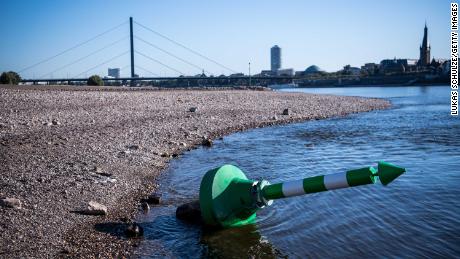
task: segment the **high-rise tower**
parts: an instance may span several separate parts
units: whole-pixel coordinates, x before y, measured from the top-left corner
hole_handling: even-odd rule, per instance
[[[271,71],[274,72],[278,71],[281,67],[281,48],[277,45],[276,45],[271,48]]]
[[[430,47],[428,41],[428,30],[425,22],[424,33],[422,44],[420,47],[420,58],[418,64],[418,65],[422,66],[426,66],[430,64]]]

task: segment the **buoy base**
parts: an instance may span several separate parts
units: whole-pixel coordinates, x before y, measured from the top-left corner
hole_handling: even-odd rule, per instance
[[[256,216],[256,212],[259,208],[256,203],[256,189],[257,182],[248,179],[240,169],[232,165],[224,165],[207,172],[201,181],[200,190],[200,201],[201,215],[204,222],[207,226],[226,227],[234,227],[254,223]]]

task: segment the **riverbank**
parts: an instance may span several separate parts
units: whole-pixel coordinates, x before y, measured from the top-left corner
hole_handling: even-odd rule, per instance
[[[102,90],[91,91],[54,88],[38,89],[22,89],[18,87],[2,87],[0,94],[0,198],[15,198],[20,200],[20,208],[0,207],[0,256],[5,257],[52,257],[61,256],[84,257],[119,257],[128,255],[137,241],[125,239],[111,233],[95,228],[96,224],[126,222],[138,211],[139,201],[157,188],[156,180],[171,158],[203,143],[203,139],[211,139],[231,133],[251,128],[329,117],[390,107],[389,101],[378,99],[265,91],[219,90],[117,91]],[[95,201],[108,207],[108,216],[90,216],[76,213],[87,206],[88,201]],[[286,108],[288,115],[282,115]]]

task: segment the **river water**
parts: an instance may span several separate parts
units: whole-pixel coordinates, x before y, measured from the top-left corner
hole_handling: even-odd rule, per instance
[[[164,204],[153,208],[151,212],[138,218],[145,230],[145,236],[136,252],[140,258],[161,257],[193,258],[210,257],[233,258],[288,257],[292,258],[367,257],[460,257],[460,173],[458,169],[460,140],[460,119],[450,116],[450,91],[448,86],[431,87],[368,87],[289,89],[283,90],[330,94],[388,98],[393,104],[393,109],[351,115],[343,118],[334,118],[252,130],[224,137],[211,148],[201,148],[186,153],[178,159],[172,161],[161,182]],[[273,205],[258,212],[256,224],[244,227],[208,232],[197,226],[181,222],[175,218],[175,210],[178,205],[198,198],[198,191],[201,178],[207,170],[228,163],[236,165],[242,169],[250,179],[266,179],[272,183],[343,171],[373,165],[380,159],[405,167],[408,171],[386,187],[376,184],[313,194],[275,201]]]

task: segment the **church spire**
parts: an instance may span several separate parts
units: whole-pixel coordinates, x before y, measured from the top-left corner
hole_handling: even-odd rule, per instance
[[[425,22],[424,33],[422,45],[423,49],[424,48],[428,47],[428,29],[426,24],[426,20]]]
[[[420,47],[420,54],[419,65],[421,66],[425,66],[429,65],[430,61],[430,47],[428,41],[428,30],[426,22],[426,19],[425,21],[424,34],[422,44]]]

